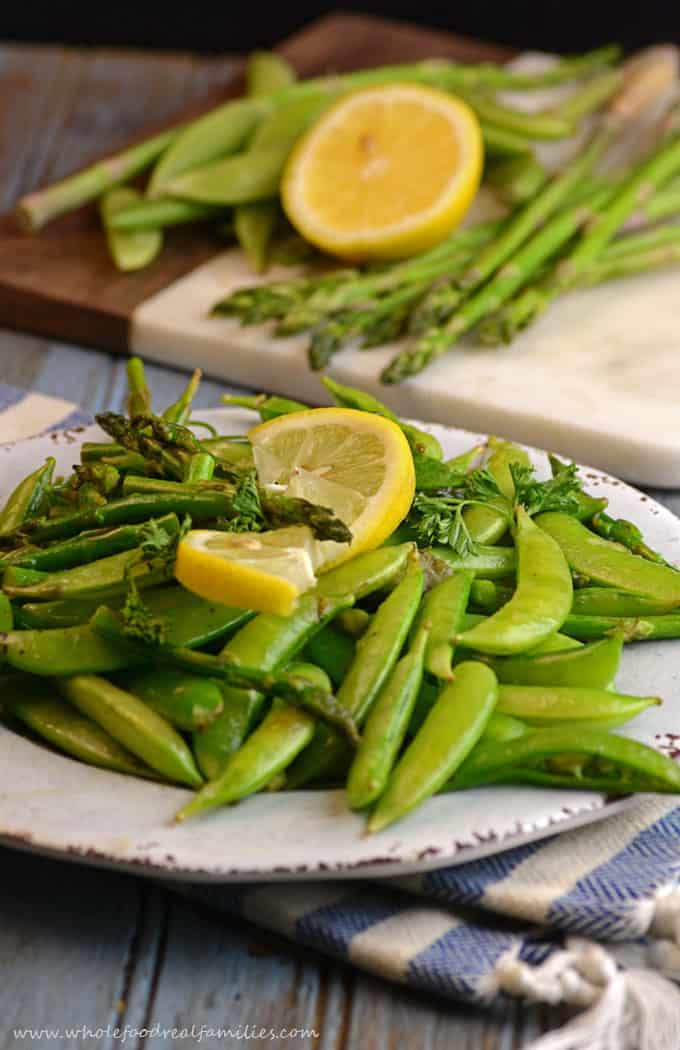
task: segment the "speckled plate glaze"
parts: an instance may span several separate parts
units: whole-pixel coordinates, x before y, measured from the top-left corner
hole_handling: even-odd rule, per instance
[[[265,794],[180,827],[171,825],[172,814],[188,796],[185,790],[161,786],[92,768],[56,754],[0,726],[0,843],[73,860],[126,869],[149,875],[216,882],[367,877],[401,875],[458,864],[608,816],[627,804],[627,800],[612,801],[597,793],[548,791],[531,788],[490,788],[436,797],[397,825],[371,837],[365,834],[363,819],[347,811],[341,790]],[[618,683],[622,690],[640,694],[656,693],[664,698],[664,705],[640,716],[626,731],[643,740],[667,746],[680,728],[680,640],[634,646],[625,651]],[[597,471],[582,468],[589,487],[609,498],[612,511],[640,523],[649,541],[671,561],[680,561],[680,520],[637,490]],[[69,471],[83,440],[97,439],[97,427],[42,437],[0,448],[1,497],[48,454],[56,455],[59,471]],[[479,434],[434,425],[427,427],[441,440],[447,456],[455,455],[481,439]],[[244,432],[252,418],[240,410],[218,410],[204,414],[224,433]],[[538,470],[547,475],[545,455],[531,452]]]

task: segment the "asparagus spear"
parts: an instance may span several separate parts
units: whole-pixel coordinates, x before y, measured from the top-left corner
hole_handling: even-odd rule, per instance
[[[532,290],[532,295],[526,298],[521,311],[521,327],[525,327],[539,317],[556,297],[583,281],[587,281],[588,271],[601,255],[604,249],[638,206],[652,190],[680,172],[680,133],[666,143],[632,173],[599,214],[597,222],[584,230],[572,251],[564,258],[558,262],[551,276]],[[519,316],[516,310],[513,318],[516,324]],[[618,268],[622,272],[626,269],[625,265]]]
[[[601,256],[583,271],[577,283],[581,286],[589,286],[672,264],[680,259],[680,225],[676,224],[625,236],[611,243]],[[547,275],[543,281],[529,286],[497,313],[480,325],[478,334],[481,342],[487,346],[497,346],[511,342],[520,331],[530,323],[542,309],[543,295],[551,295],[551,276]]]
[[[399,382],[424,370],[428,365],[448,351],[464,333],[480,322],[486,315],[495,311],[515,293],[536,270],[568,241],[581,226],[593,220],[611,192],[606,189],[600,191],[587,202],[578,203],[557,216],[533,237],[497,275],[475,295],[464,301],[452,318],[443,327],[433,326],[417,339],[413,345],[397,354],[382,373],[383,382],[390,384]]]

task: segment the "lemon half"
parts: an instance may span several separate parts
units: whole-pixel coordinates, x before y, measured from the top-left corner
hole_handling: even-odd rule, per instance
[[[302,137],[289,158],[282,179],[281,197],[287,216],[305,238],[332,254],[353,260],[397,258],[425,250],[445,238],[465,215],[479,187],[483,164],[482,132],[474,112],[462,100],[433,88],[411,84],[394,84],[362,89],[341,99]]]

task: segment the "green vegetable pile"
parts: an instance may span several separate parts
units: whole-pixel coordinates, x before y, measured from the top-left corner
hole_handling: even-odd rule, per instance
[[[198,789],[177,815],[180,821],[261,791],[344,784],[349,806],[369,813],[368,829],[376,831],[399,819],[435,792],[499,783],[590,789],[615,794],[680,791],[680,767],[658,751],[610,731],[661,700],[620,694],[613,686],[624,642],[680,636],[680,572],[649,547],[635,524],[606,514],[606,501],[584,492],[575,468],[551,456],[552,478],[538,481],[523,448],[495,439],[446,462],[433,435],[400,421],[374,398],[328,380],[326,386],[338,405],[387,415],[403,426],[416,466],[417,492],[409,514],[386,544],[326,571],[287,618],[207,603],[172,580],[177,542],[192,524],[250,531],[304,522],[321,538],[350,539],[346,527],[325,508],[260,489],[246,438],[218,436],[190,414],[199,376],[194,376],[180,400],[159,415],[153,413],[140,361],[129,363],[128,416],[105,413],[97,418],[112,441],[85,442],[71,476],[56,479],[51,458],[19,484],[0,513],[0,706],[7,723],[92,766]],[[307,406],[265,396],[224,400],[253,408],[266,420]]]
[[[485,181],[506,203],[506,216],[454,232],[447,240],[419,255],[387,266],[316,271],[297,278],[237,290],[214,305],[214,315],[236,317],[244,324],[273,322],[276,336],[310,332],[308,354],[311,369],[324,369],[336,352],[346,347],[373,348],[403,337],[408,341],[381,373],[383,382],[393,385],[420,373],[475,329],[481,345],[496,346],[507,343],[542,314],[557,297],[571,290],[677,263],[680,258],[680,224],[663,221],[680,216],[680,108],[670,102],[655,127],[651,142],[637,159],[611,167],[620,141],[637,129],[642,142],[649,111],[669,95],[668,55],[657,53],[591,75],[561,106],[547,114],[504,113],[504,127],[527,138],[499,159],[487,129]],[[555,174],[546,170],[532,153],[532,140],[570,134],[585,115],[591,128],[580,151]],[[490,109],[486,95],[469,98],[483,122],[500,108]]]

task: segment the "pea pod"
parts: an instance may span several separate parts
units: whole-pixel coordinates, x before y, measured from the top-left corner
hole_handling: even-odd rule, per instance
[[[124,525],[111,529],[86,531],[75,537],[42,549],[36,548],[22,555],[12,557],[11,564],[22,567],[47,572],[54,572],[81,566],[108,556],[130,550],[138,546],[144,539],[148,531],[148,525],[144,523],[135,525]],[[178,532],[179,524],[176,514],[170,514],[156,519],[156,525],[170,536]]]
[[[425,597],[420,615],[420,623],[429,626],[424,662],[427,672],[439,678],[449,681],[452,677],[452,662],[454,647],[453,640],[461,628],[473,576],[471,572],[464,570],[454,574],[431,589]]]
[[[601,638],[614,633],[621,633],[625,643],[650,640],[680,638],[680,613],[666,615],[638,617],[619,617],[572,615],[568,616],[563,626],[563,632],[576,639],[587,641]]]
[[[523,735],[530,731],[528,726],[516,717],[502,713],[495,709],[492,713],[480,738],[480,744],[487,742],[503,742],[511,740]]]
[[[217,655],[194,651],[185,647],[167,645],[162,643],[133,640],[126,634],[123,622],[119,615],[102,605],[92,619],[92,628],[97,634],[130,650],[136,659],[146,659],[198,675],[220,680],[236,689],[245,690],[255,689],[263,694],[282,699],[294,705],[310,711],[340,730],[355,746],[358,741],[357,727],[351,716],[332,694],[309,684],[306,679],[296,677],[286,672],[264,672],[258,668],[246,667]]]
[[[282,57],[275,53],[267,51],[255,51],[249,56],[246,68],[246,97],[260,97],[287,86],[294,82],[296,77],[293,67]]]
[[[323,376],[322,382],[338,406],[348,408],[355,409],[379,415],[391,420],[399,425],[415,455],[424,456],[437,460],[441,460],[443,455],[441,445],[437,438],[428,432],[407,423],[403,423],[388,407],[370,394],[352,387],[341,384],[327,376]]]
[[[337,694],[337,699],[348,711],[359,726],[364,722],[372,705],[396,663],[418,609],[423,587],[423,576],[418,564],[412,564],[405,577],[381,604],[373,617],[369,628],[357,643],[354,659]],[[313,742],[291,769],[288,778],[289,786],[300,786],[309,780],[335,774],[336,769],[346,767],[349,757],[347,742],[327,725],[318,725]]]
[[[494,579],[506,577],[515,573],[517,566],[517,555],[512,547],[490,546],[479,544],[474,553],[469,553],[462,555],[456,553],[449,548],[441,547],[433,547],[426,550],[429,555],[452,570],[468,570],[474,572],[475,576],[479,578]]]
[[[204,729],[221,713],[223,702],[219,683],[203,677],[193,676],[171,668],[155,667],[153,669],[123,672],[116,680],[119,686],[142,701],[160,716],[178,729],[193,731]]]
[[[310,406],[299,402],[273,395],[262,394],[258,395],[237,395],[227,394],[222,396],[222,401],[229,406],[239,406],[257,412],[263,422],[285,415],[301,411],[307,411]]]
[[[105,599],[123,594],[127,590],[129,573],[133,576],[138,587],[146,587],[159,584],[170,578],[172,566],[153,567],[141,560],[141,549],[136,549],[112,555],[84,565],[52,573],[41,573],[12,566],[5,571],[2,582],[3,591],[11,597],[33,601]]]
[[[397,664],[378,696],[368,715],[360,744],[349,772],[347,783],[347,799],[351,809],[363,809],[372,804],[383,792],[406,733],[422,680],[428,633],[426,626],[418,630],[413,645]]]
[[[497,711],[517,718],[529,725],[540,727],[565,721],[597,725],[601,728],[610,728],[625,723],[650,706],[661,704],[660,699],[655,697],[634,697],[616,693],[609,690],[576,686],[552,685],[500,685],[498,693]]]
[[[625,592],[608,587],[586,587],[574,591],[571,614],[582,616],[631,617],[670,614],[678,609],[677,603],[662,601]]]
[[[255,133],[246,151],[232,155],[174,177],[168,181],[166,189],[171,195],[201,203],[224,206],[238,205],[267,199],[277,196],[283,168],[296,141],[333,101],[333,92],[312,96],[295,99],[275,110],[262,123]]]
[[[199,387],[202,376],[201,369],[195,369],[192,374],[186,386],[176,401],[170,405],[163,411],[162,418],[168,422],[182,425],[186,425],[190,418],[193,401]]]
[[[202,780],[189,749],[176,731],[140,700],[101,677],[94,675],[79,675],[55,680],[58,687],[68,701],[154,770],[173,781],[195,787],[201,784]]]
[[[139,192],[129,187],[119,187],[111,190],[100,199],[100,214],[104,227],[110,255],[117,269],[125,273],[138,270],[150,264],[159,254],[162,248],[163,236],[160,229],[117,230],[111,224],[111,219],[118,212],[144,200]]]
[[[20,482],[11,494],[0,512],[0,537],[7,536],[33,518],[42,511],[48,490],[51,484],[56,462],[53,457],[49,457],[44,464]]]
[[[391,774],[387,787],[368,823],[368,831],[375,832],[400,819],[435,793],[447,782],[472,750],[484,731],[497,700],[498,688],[494,672],[483,664],[471,661],[458,665],[455,681],[444,688],[421,728],[411,742]]]
[[[104,673],[120,670],[132,665],[134,661],[120,647],[94,635],[89,625],[47,630],[15,630],[0,636],[0,664],[5,662],[17,670],[39,675],[70,675],[82,673]]]
[[[541,653],[548,653],[578,648],[582,645],[580,641],[562,632],[556,632],[550,635],[537,645],[526,651],[523,655],[537,655]],[[487,617],[473,613],[466,613],[463,618],[462,627],[466,631],[486,621]],[[464,653],[455,653],[454,663],[467,658]]]
[[[516,542],[518,553],[517,587],[510,601],[483,623],[458,636],[458,644],[483,652],[500,655],[510,655],[528,650],[559,630],[569,612],[572,598],[572,580],[566,560],[559,546],[548,534],[537,527],[521,505],[517,510]]]
[[[176,814],[176,821],[182,821],[213,808],[234,802],[258,791],[270,782],[272,778],[285,769],[313,737],[315,723],[312,716],[289,705],[275,705],[263,721],[231,757],[220,775],[203,787],[201,791]]]
[[[4,594],[0,592],[0,633],[12,632],[14,624],[14,617],[12,605],[8,597]]]
[[[328,675],[333,686],[336,690],[341,684],[354,657],[355,651],[355,644],[352,638],[344,633],[337,630],[333,623],[329,623],[309,639],[303,651],[305,659],[320,668]]]
[[[665,565],[649,561],[624,549],[596,535],[574,518],[557,512],[548,512],[538,516],[535,523],[559,544],[572,570],[597,583],[656,600],[680,604],[680,572]]]
[[[254,614],[247,610],[232,608],[207,601],[179,586],[168,585],[145,591],[144,600],[153,617],[161,619],[164,625],[166,640],[171,644],[199,647],[215,641],[243,626]],[[26,604],[17,609],[18,626],[25,628],[39,628],[46,629],[81,625],[88,623],[101,603],[97,598],[89,601],[61,601]],[[108,605],[116,607],[116,600],[109,600]]]
[[[468,473],[484,452],[485,448],[484,444],[478,444],[458,455],[447,460],[444,465],[452,471],[458,471],[463,474]]]
[[[596,789],[619,794],[635,790],[680,792],[680,766],[662,753],[633,739],[600,730],[584,731],[582,727],[572,725],[539,729],[505,742],[480,742],[447,786],[447,791],[495,783],[520,783],[525,770],[536,778],[523,782],[545,783],[550,786],[591,787],[597,784]],[[571,777],[550,765],[556,760],[561,761],[564,755],[581,757]]]
[[[574,649],[560,650],[537,655],[529,654],[494,659],[490,662],[501,684],[535,686],[586,686],[594,688],[607,689],[613,682],[619,666],[623,642],[623,636],[619,634]]]
[[[10,697],[3,695],[3,701],[10,713],[40,737],[59,750],[88,764],[122,773],[148,778],[156,778],[154,772],[120,744],[97,724],[81,715],[55,695],[45,683],[22,679],[20,694]]]
[[[313,590],[302,596],[293,615],[285,618],[261,613],[231,639],[221,654],[247,666],[270,670],[288,663],[333,616],[342,609],[351,607],[356,601],[374,591],[390,585],[403,569],[413,548],[409,543],[399,547],[383,548],[360,555],[324,574]],[[263,696],[252,690],[244,691],[225,686],[223,690],[224,708],[222,715],[194,741],[199,766],[208,779],[214,779],[224,767],[227,760],[245,738],[261,708]]]
[[[495,509],[489,506],[470,506],[463,511],[463,519],[474,543],[492,544],[496,542],[507,532],[510,522],[506,508]],[[493,450],[486,466],[487,469],[497,483],[501,492],[506,499],[512,501],[516,493],[510,470],[510,464],[515,463],[528,466],[530,462],[528,454],[524,449],[510,442],[493,440],[489,442]]]

